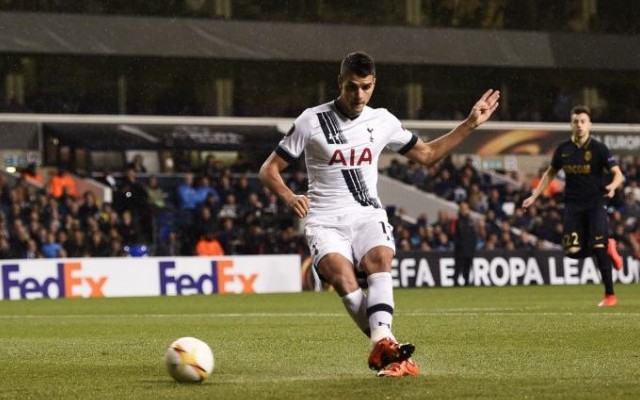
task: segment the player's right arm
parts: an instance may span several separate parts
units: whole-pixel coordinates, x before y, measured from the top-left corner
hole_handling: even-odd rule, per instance
[[[282,177],[281,172],[298,159],[303,153],[312,130],[312,122],[316,118],[314,109],[307,109],[295,120],[293,125],[279,143],[277,147],[270,155],[263,164],[259,172],[259,177],[262,183],[272,192],[278,196],[288,208],[292,209],[299,218],[304,218],[309,210],[309,201],[306,195],[297,195],[287,186]]]
[[[558,171],[550,165],[543,175],[538,185],[534,190],[531,195],[523,201],[522,206],[525,209],[534,204],[539,196],[548,186],[556,176]]]
[[[299,218],[304,218],[309,208],[309,203],[308,198],[304,195],[297,195],[291,191],[282,178],[281,171],[288,167],[289,163],[273,151],[260,168],[259,177],[263,185],[278,196],[283,201],[285,205],[293,210]]]

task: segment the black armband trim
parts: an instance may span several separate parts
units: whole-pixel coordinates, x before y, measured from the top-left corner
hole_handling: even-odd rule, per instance
[[[416,144],[418,140],[418,138],[414,133],[410,141],[397,152],[402,155],[404,155],[405,154],[413,148]]]
[[[296,162],[297,158],[293,156],[281,147],[279,146],[275,149],[275,153],[290,164],[292,164]]]

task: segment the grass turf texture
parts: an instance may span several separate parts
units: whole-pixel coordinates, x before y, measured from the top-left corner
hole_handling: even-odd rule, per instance
[[[583,399],[640,398],[640,289],[638,285],[617,286],[620,306],[609,309],[596,308],[602,292],[601,286],[592,286],[419,289],[396,290],[395,332],[399,339],[417,344],[416,359],[424,371],[419,378],[381,379],[367,368],[368,343],[348,317],[335,293],[203,296],[151,298],[44,300],[0,302],[0,398],[41,398],[160,399],[175,398],[256,399],[453,399],[578,398]],[[166,371],[161,357],[169,344],[180,336],[195,336],[210,344],[216,357],[213,375],[200,385],[174,384]]]

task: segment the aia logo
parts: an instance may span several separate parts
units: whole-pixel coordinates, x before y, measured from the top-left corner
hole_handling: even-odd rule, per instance
[[[370,148],[364,148],[360,153],[356,153],[356,149],[353,148],[348,151],[335,150],[329,162],[329,165],[339,164],[343,166],[359,166],[363,164],[372,164],[372,154]]]

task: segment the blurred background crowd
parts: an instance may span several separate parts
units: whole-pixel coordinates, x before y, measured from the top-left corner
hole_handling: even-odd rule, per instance
[[[114,190],[113,201],[99,203],[91,192],[79,193],[68,172],[61,168],[46,181],[32,169],[26,168],[18,179],[0,174],[0,258],[109,257],[157,255],[164,256],[255,254],[298,254],[305,256],[308,252],[304,237],[298,228],[299,220],[271,193],[258,182],[255,171],[248,170],[246,165],[225,166],[210,155],[201,168],[185,174],[162,178],[146,172],[144,166],[135,158],[122,173],[106,173],[99,179]],[[497,251],[560,247],[562,236],[562,182],[556,181],[548,188],[535,207],[524,210],[519,206],[537,182],[524,182],[520,187],[508,183],[492,184],[485,173],[475,168],[470,159],[459,168],[455,165],[447,158],[429,169],[396,158],[381,173],[456,203],[467,202],[472,210],[474,228],[478,235],[476,250]],[[620,160],[626,181],[609,205],[609,232],[622,250],[640,257],[640,157]],[[457,214],[440,211],[437,220],[429,220],[424,214],[415,220],[404,217],[404,210],[391,204],[387,208],[399,251],[453,251]],[[305,172],[300,167],[289,170],[287,184],[295,193],[305,193],[308,185]],[[517,182],[519,176],[512,174],[511,178]]]

